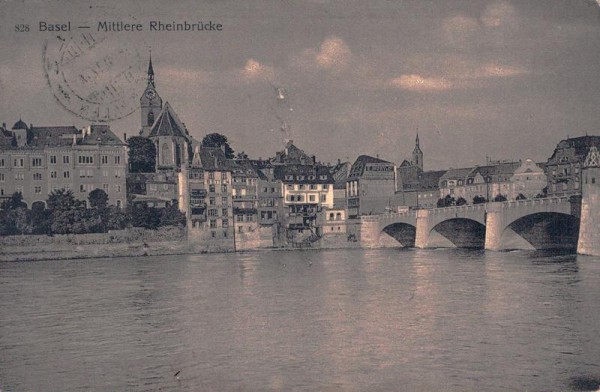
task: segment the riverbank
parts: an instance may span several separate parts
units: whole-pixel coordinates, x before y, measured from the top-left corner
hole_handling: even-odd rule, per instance
[[[0,237],[0,262],[81,259],[112,257],[133,257],[194,254],[205,253],[224,253],[233,251],[232,247],[207,247],[188,241],[186,228],[163,227],[156,230],[149,230],[137,228],[93,234],[42,236],[44,235],[31,235]],[[238,251],[277,250],[334,249],[361,248],[360,241],[348,241],[346,234],[336,234],[325,236],[308,247],[295,247],[291,246],[277,247],[267,247],[262,243],[251,240],[238,244]]]

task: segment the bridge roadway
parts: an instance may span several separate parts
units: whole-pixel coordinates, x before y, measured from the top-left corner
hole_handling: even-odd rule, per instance
[[[361,244],[366,247],[399,246],[425,248],[448,247],[483,248],[490,250],[531,249],[575,249],[577,244],[581,206],[579,197],[566,197],[546,198],[501,202],[497,202],[441,208],[410,210],[404,212],[365,216],[361,216]]]

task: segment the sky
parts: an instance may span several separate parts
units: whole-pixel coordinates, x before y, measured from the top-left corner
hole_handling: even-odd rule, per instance
[[[94,2],[56,1],[5,1],[0,4],[0,120],[10,127],[21,117],[27,124],[87,126],[91,122],[68,111],[57,101],[44,73],[44,45],[58,42],[56,33],[37,32],[38,22],[79,24],[107,20],[144,23],[146,31],[106,33],[114,48],[132,47],[143,61],[139,76],[141,81],[151,48],[157,91],[164,101],[168,101],[193,136],[198,139],[211,132],[225,133],[235,151],[244,151],[253,158],[274,156],[287,139],[325,163],[353,159],[364,153],[399,163],[411,157],[415,135],[419,134],[426,170],[486,164],[486,159],[531,159],[544,163],[562,138],[600,133],[600,8],[594,0],[371,1],[225,1],[185,2],[153,1]],[[149,32],[146,25],[150,20],[222,23],[222,32]],[[117,135],[136,135],[140,129],[140,109],[128,116],[108,123]],[[138,83],[134,92],[131,107],[137,107],[145,85]],[[15,33],[15,24],[30,24],[32,32]],[[59,33],[65,38],[74,33]]]

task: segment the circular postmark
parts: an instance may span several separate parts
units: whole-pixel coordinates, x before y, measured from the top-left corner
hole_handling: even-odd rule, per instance
[[[144,60],[134,45],[124,40],[117,41],[110,33],[92,33],[84,32],[66,36],[57,35],[55,39],[46,41],[44,48],[44,67],[46,79],[54,96],[63,107],[72,113],[87,120],[99,122],[107,122],[128,116],[138,108],[139,95],[143,88],[145,80]]]

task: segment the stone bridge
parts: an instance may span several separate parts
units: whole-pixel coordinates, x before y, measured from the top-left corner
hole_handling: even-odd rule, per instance
[[[405,212],[361,217],[361,244],[366,247],[399,246],[424,248],[447,247],[482,248],[493,250],[526,249],[576,249],[579,229],[581,203],[579,198],[560,197],[503,202],[499,202],[430,209],[410,210]]]

